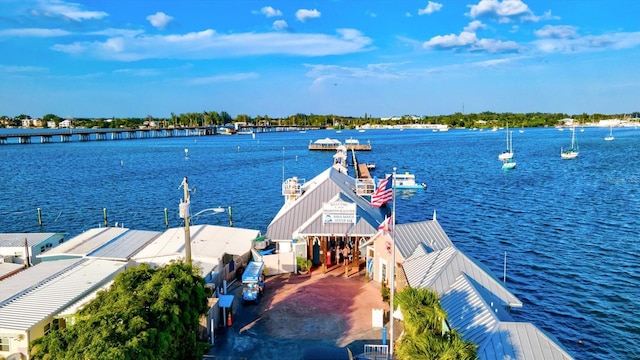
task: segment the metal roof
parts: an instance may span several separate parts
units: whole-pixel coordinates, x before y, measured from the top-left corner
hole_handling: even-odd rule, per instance
[[[80,259],[72,259],[70,260],[62,260],[45,264],[41,263],[29,268],[1,281],[0,282],[0,287],[2,290],[0,293],[0,307],[9,299],[26,290],[39,284],[55,275],[67,270],[72,266],[80,262]]]
[[[94,228],[86,231],[70,239],[64,243],[38,256],[40,258],[51,257],[57,255],[77,255],[84,256],[101,247],[126,232],[129,229],[116,227],[107,227],[105,228]]]
[[[23,247],[25,236],[27,239],[27,244],[31,247],[42,243],[48,240],[53,237],[57,238],[54,246],[58,244],[57,239],[64,237],[64,233],[4,233],[0,235],[0,247]]]
[[[545,359],[571,359],[567,352],[532,324],[514,322],[508,313],[490,298],[485,297],[486,292],[472,279],[463,273],[451,287],[449,291],[442,296],[440,302],[447,313],[447,317],[451,327],[457,329],[464,339],[471,341],[478,345],[478,355],[480,359],[486,360],[521,359]]]
[[[412,255],[415,249],[421,244],[428,246],[431,251],[438,250],[453,246],[453,243],[440,225],[436,220],[429,220],[425,221],[406,224],[396,224],[394,231],[394,240],[396,244],[396,248],[399,252],[401,256],[405,259]]]
[[[62,309],[88,294],[108,281],[125,268],[126,263],[95,259],[84,259],[72,261],[69,267],[44,279],[38,284],[21,292],[14,297],[0,305],[0,328],[21,331],[25,331],[50,316],[54,315]],[[36,265],[33,269],[40,267],[49,267],[58,261]]]
[[[492,333],[490,338],[485,342],[484,346],[478,349],[478,355],[480,359],[493,360],[511,359],[518,360],[553,360],[574,359],[560,345],[531,323],[507,322],[501,322]],[[505,344],[512,345],[506,348]]]
[[[355,179],[331,167],[303,185],[303,194],[296,200],[286,203],[269,225],[265,236],[273,240],[290,240],[295,233],[314,234],[341,234],[374,235],[377,231],[377,225],[385,219],[383,213],[387,210],[372,207],[367,200],[355,194]],[[356,204],[356,224],[322,224],[321,214],[324,203],[338,200]]]
[[[406,275],[410,287],[419,288],[425,287],[433,289],[440,294],[447,292],[461,274],[465,273],[490,292],[498,297],[504,304],[513,307],[522,307],[522,302],[507,290],[502,283],[492,276],[490,270],[485,267],[481,264],[468,257],[454,247],[448,247],[425,255],[423,249],[418,248],[415,255],[411,255],[402,265]]]
[[[129,230],[119,236],[93,251],[87,254],[90,257],[120,260],[129,260],[146,245],[162,234],[162,232],[135,230]]]
[[[214,225],[196,225],[190,227],[190,233],[192,261],[199,264],[204,275],[215,268],[224,254],[237,255],[243,255],[250,252],[254,239],[260,236],[260,231],[240,228]],[[155,238],[136,254],[132,258],[138,262],[143,262],[155,265],[164,265],[173,260],[185,257],[185,238],[184,227],[169,229]]]

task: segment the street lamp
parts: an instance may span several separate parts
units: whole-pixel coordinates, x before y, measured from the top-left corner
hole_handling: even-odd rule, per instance
[[[220,206],[219,206],[215,208],[210,208],[204,209],[198,212],[192,216],[190,217],[193,219],[199,216],[204,213],[208,212],[212,212],[215,214],[213,215],[218,214],[225,212],[227,210],[228,210],[229,218],[229,227],[233,227],[232,214],[232,209],[230,205],[227,209],[226,209]]]

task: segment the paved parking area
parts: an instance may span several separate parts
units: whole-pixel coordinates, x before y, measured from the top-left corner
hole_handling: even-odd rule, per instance
[[[241,301],[241,284],[237,282],[232,285],[229,292],[236,295],[234,306],[234,321],[232,327],[218,329],[215,344],[206,357],[217,359],[301,359],[303,350],[308,347],[326,346],[335,347],[348,347],[355,355],[363,352],[364,344],[382,344],[382,328],[372,328],[372,309],[381,309],[388,310],[388,304],[382,301],[379,286],[366,280],[364,276],[353,273],[345,279],[343,267],[337,267],[324,274],[318,269],[310,275],[300,275],[286,274],[268,277],[266,281],[264,296],[258,304],[243,305]]]

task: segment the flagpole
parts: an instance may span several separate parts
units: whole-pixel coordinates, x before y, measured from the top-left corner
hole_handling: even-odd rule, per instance
[[[395,234],[396,230],[395,221],[395,188],[396,186],[395,181],[397,168],[395,167],[393,168],[392,187],[393,191],[392,196],[393,206],[392,204],[391,235],[392,239],[391,254],[391,274],[390,299],[390,343],[389,352],[390,358],[393,358],[394,332],[394,321],[393,317],[394,307],[395,283]]]

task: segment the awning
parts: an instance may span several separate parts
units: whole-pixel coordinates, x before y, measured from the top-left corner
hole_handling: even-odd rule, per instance
[[[219,295],[219,301],[218,303],[219,307],[224,308],[229,308],[232,306],[234,298],[234,295]]]

